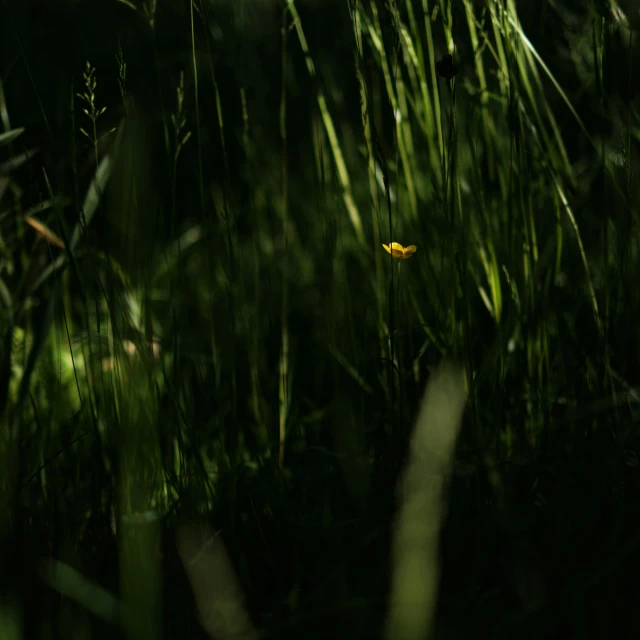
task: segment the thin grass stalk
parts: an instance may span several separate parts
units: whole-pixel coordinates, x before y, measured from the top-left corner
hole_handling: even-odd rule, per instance
[[[389,295],[389,353],[388,382],[390,390],[390,394],[392,421],[392,431],[394,435],[398,427],[396,417],[395,370],[396,363],[395,359],[396,349],[396,320],[394,286],[394,270],[393,257],[390,255],[389,259],[390,263],[391,273]],[[388,177],[385,173],[385,184],[388,210],[389,232],[389,237],[393,239],[393,222],[391,205],[388,186]]]
[[[63,296],[61,310],[65,326],[69,351],[71,358],[77,392],[80,403],[81,411],[84,412],[83,396],[79,381],[71,342],[72,328],[70,325],[71,320],[66,313],[66,308],[72,308],[70,298],[69,284],[70,278],[70,272],[66,270],[63,274],[61,286]],[[69,258],[80,287],[80,295],[83,303],[82,307],[85,313],[85,319],[87,331],[89,330],[89,321],[87,299],[82,279],[79,270],[71,252],[69,251]],[[65,247],[69,247],[69,239],[56,203],[55,212],[60,223],[60,227]],[[47,189],[54,203],[57,202],[55,198],[46,171],[43,167],[44,177]],[[82,352],[84,361],[85,371],[87,368],[87,358],[83,347]],[[99,350],[100,356],[102,359],[102,346],[99,340]],[[91,351],[89,348],[89,359],[91,359]],[[55,274],[56,280],[58,280],[56,271]],[[53,263],[53,257],[51,254],[51,259]]]
[[[278,463],[281,468],[284,464],[285,444],[287,425],[288,408],[290,400],[288,391],[289,359],[288,302],[289,255],[288,248],[288,172],[287,149],[287,13],[285,6],[282,13],[281,39],[282,43],[281,70],[281,88],[279,118],[279,125],[282,157],[281,164],[282,230],[283,252],[283,271],[281,313],[281,338],[282,342],[279,377],[279,434]]]
[[[409,116],[407,92],[403,77],[402,71],[396,60],[394,64],[395,72],[393,76],[397,97],[397,105],[393,112],[396,124],[396,135],[398,139],[398,149],[403,161],[404,174],[409,202],[409,208],[411,216],[415,220],[418,215],[418,204],[414,176],[418,176],[414,147],[411,123]],[[407,47],[406,29],[401,21],[395,0],[390,0],[388,5],[392,18],[394,27],[397,33],[405,65],[410,77],[413,68],[411,52],[411,47]]]
[[[230,359],[233,364],[229,367],[232,396],[232,424],[227,429],[227,436],[228,452],[232,470],[238,465],[239,445],[239,435],[236,427],[238,414],[237,359],[236,340],[238,321],[238,307],[237,300],[242,300],[243,296],[241,291],[242,281],[238,276],[235,255],[234,229],[233,220],[234,213],[232,205],[230,190],[230,173],[221,98],[213,61],[213,57],[209,38],[207,34],[207,57],[211,82],[214,89],[216,104],[216,119],[219,133],[223,159],[224,169],[222,212],[226,233],[227,262],[230,275],[226,290],[228,310],[230,318],[230,328],[232,339],[230,343]],[[236,478],[234,473],[232,480],[232,496],[235,496]],[[201,0],[200,14],[204,22],[206,14]],[[205,22],[205,34],[210,33]]]
[[[517,67],[519,71],[519,77],[529,99],[528,104],[535,116],[537,129],[544,140],[547,149],[557,164],[555,168],[559,171],[573,184],[574,180],[570,162],[556,120],[546,99],[541,80],[534,61],[538,63],[552,82],[586,136],[592,142],[591,136],[569,100],[557,81],[522,30],[520,26],[513,0],[508,0],[507,9],[497,7],[503,18],[503,29],[512,36],[512,41],[517,45],[516,52]],[[546,125],[537,107],[541,102],[546,118]],[[531,76],[538,90],[535,96],[530,78]],[[551,128],[553,134],[551,137],[546,129]]]
[[[494,50],[494,55],[499,68],[498,79],[500,86],[501,95],[504,96],[508,95],[509,89],[509,67],[505,50],[505,46],[503,42],[503,32],[499,24],[495,18],[495,13],[490,10],[489,15],[495,43],[494,48],[487,35],[483,29],[483,35],[486,44]]]
[[[382,30],[376,5],[372,2],[371,7],[372,19],[371,23],[365,18],[371,39],[380,58],[380,64],[385,82],[388,97],[390,101],[394,119],[396,133],[397,149],[401,159],[410,207],[411,214],[414,220],[417,216],[417,201],[412,171],[412,166],[408,146],[408,141],[405,136],[404,129],[408,115],[406,111],[406,101],[403,107],[397,93],[404,93],[404,86],[401,73],[392,73],[393,64],[389,61],[384,43],[382,39]]]
[[[452,56],[455,51],[455,43],[453,37],[453,9],[451,0],[439,0],[439,7],[445,42],[446,49]]]
[[[435,132],[435,123],[433,111],[433,106],[428,91],[426,76],[426,70],[424,54],[419,30],[415,16],[412,2],[407,2],[406,5],[410,34],[403,27],[407,47],[411,47],[414,51],[415,61],[414,65],[419,78],[419,84],[422,108],[421,113],[424,119],[424,128],[428,133],[433,135]]]
[[[214,68],[213,58],[210,39],[207,34],[206,40],[207,42],[207,57],[211,82],[214,90],[216,105],[216,114],[222,152],[224,168],[223,197],[226,207],[230,200],[230,171],[223,114],[221,97],[218,83]],[[200,0],[200,11],[203,21],[205,20],[205,10],[203,1]],[[209,33],[210,29],[206,32]]]
[[[378,249],[381,244],[381,239],[378,220],[379,214],[379,208],[378,189],[376,177],[376,167],[371,127],[371,117],[369,110],[368,92],[364,72],[364,54],[362,38],[362,24],[359,7],[359,0],[356,0],[355,9],[352,14],[352,22],[356,44],[355,67],[360,90],[361,115],[367,155],[367,165],[369,192],[371,203],[372,227],[374,252],[376,305],[378,317],[378,326],[383,327],[383,301],[384,289],[382,283],[384,282],[383,273],[382,254]]]
[[[394,270],[393,259],[390,254],[390,281],[388,297],[388,312],[389,320],[387,342],[388,340],[388,348],[386,360],[387,381],[386,388],[389,398],[392,428],[392,433],[396,432],[397,427],[395,381],[395,360],[396,346],[395,342],[396,324]],[[382,173],[383,183],[387,207],[389,243],[393,242],[393,220],[389,182],[389,173],[377,134],[373,140],[373,150],[379,159],[379,168]],[[364,22],[375,48],[384,52],[384,47],[376,31],[363,13],[359,11],[357,4],[358,21]],[[382,335],[385,335],[384,321],[381,321]],[[375,10],[375,5],[372,5],[372,10]],[[383,348],[383,359],[385,350]]]
[[[607,204],[606,155],[604,138],[601,143],[599,172],[602,186],[602,200],[601,204],[603,213],[602,230],[602,258],[604,278],[604,311],[603,315],[604,353],[604,366],[605,364],[603,386],[610,389],[614,403],[614,410],[617,423],[619,416],[616,387],[611,371],[609,340],[610,318],[610,300],[611,292],[610,285],[609,252],[609,227],[614,224],[610,214],[610,208]],[[603,17],[599,21],[595,16],[593,21],[594,63],[594,68],[596,88],[601,108],[604,112],[606,98],[604,88],[604,30],[605,26]],[[625,192],[629,193],[628,187]]]
[[[342,194],[346,209],[355,232],[358,242],[363,249],[366,245],[366,241],[358,208],[352,190],[349,174],[332,118],[327,105],[324,93],[320,87],[315,87],[317,101],[333,155],[339,180],[342,188]],[[291,14],[300,45],[304,56],[308,72],[311,78],[315,81],[316,73],[315,66],[311,55],[294,0],[285,0],[287,7]]]
[[[474,9],[469,0],[464,0],[464,5],[471,43],[474,53],[475,68],[480,90],[480,105],[487,156],[487,163],[490,179],[494,178],[496,173],[495,160],[493,151],[494,149],[495,129],[493,125],[493,121],[488,110],[489,97],[483,62],[479,40],[476,28]]]
[[[551,173],[554,186],[561,201],[563,210],[567,216],[574,231],[581,259],[584,267],[589,297],[593,311],[594,319],[599,335],[603,338],[603,330],[596,296],[588,261],[577,222],[566,197],[556,177]]]
[[[442,159],[445,153],[445,148],[444,131],[442,126],[442,122],[440,98],[438,84],[438,76],[436,70],[436,56],[431,25],[430,12],[428,0],[422,0],[422,7],[424,19],[424,25],[427,44],[431,83],[433,95],[434,124],[437,130],[438,147]],[[442,176],[442,182],[444,183],[445,177],[443,171]]]
[[[201,132],[200,121],[199,98],[199,90],[198,69],[195,44],[194,0],[190,0],[189,4],[190,8],[190,36],[191,44],[192,64],[194,79],[194,98],[195,102],[194,106],[196,115],[198,166],[199,172],[198,179],[200,200],[201,214],[205,216],[204,186],[203,177]]]
[[[426,71],[420,40],[420,34],[414,21],[411,26],[412,34],[400,21],[399,25],[408,73],[414,90],[414,97],[408,97],[414,109],[418,123],[426,138],[426,143],[431,170],[435,170],[433,178],[437,185],[441,180],[439,150],[437,139],[438,135],[432,99],[429,93]],[[408,13],[413,16],[412,8]],[[411,6],[408,2],[407,9]]]
[[[455,80],[451,79],[449,83],[449,92],[451,108],[451,120],[452,124],[451,145],[452,166],[453,174],[451,183],[454,190],[455,205],[452,201],[452,209],[457,208],[460,216],[460,257],[456,254],[464,307],[463,322],[464,329],[463,336],[466,349],[467,386],[473,412],[476,430],[476,437],[479,441],[481,435],[479,429],[478,416],[476,402],[473,359],[471,345],[471,336],[469,298],[468,275],[469,265],[467,241],[467,230],[471,228],[471,217],[462,203],[458,159],[458,137],[455,94]]]

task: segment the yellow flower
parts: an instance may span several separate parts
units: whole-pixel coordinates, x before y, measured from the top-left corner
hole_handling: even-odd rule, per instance
[[[384,244],[382,245],[387,252],[391,254],[393,258],[400,259],[407,259],[413,255],[416,252],[417,248],[415,245],[404,247],[400,244],[396,242],[392,242],[390,246]]]

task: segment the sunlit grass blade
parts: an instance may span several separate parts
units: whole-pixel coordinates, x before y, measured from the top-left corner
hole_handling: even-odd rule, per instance
[[[411,439],[409,458],[397,491],[402,500],[395,526],[392,557],[393,572],[385,637],[389,640],[421,640],[428,637],[433,626],[439,582],[439,540],[444,518],[444,494],[452,466],[454,449],[461,425],[466,399],[463,368],[445,361],[431,374]]]
[[[360,245],[365,246],[366,242],[359,212],[352,190],[349,174],[332,118],[327,105],[325,96],[321,88],[316,88],[316,97],[336,166],[337,173],[343,192],[343,198],[346,209]],[[286,0],[288,9],[291,13],[298,38],[305,60],[308,72],[311,78],[316,77],[316,71],[294,0]]]

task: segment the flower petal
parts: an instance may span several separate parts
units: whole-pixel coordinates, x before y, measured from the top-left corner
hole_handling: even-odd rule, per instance
[[[411,245],[405,248],[404,247],[403,255],[403,259],[406,259],[412,256],[417,250],[417,249],[416,245]]]
[[[416,245],[411,245],[405,248],[400,243],[396,242],[391,242],[390,246],[385,244],[382,245],[387,252],[390,253],[393,258],[400,259],[405,259],[409,257],[414,254],[417,249]]]
[[[402,258],[404,252],[404,248],[400,243],[396,242],[392,242],[390,252],[393,258],[398,258],[398,259]]]

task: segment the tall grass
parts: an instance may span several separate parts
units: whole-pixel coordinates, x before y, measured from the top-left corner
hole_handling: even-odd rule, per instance
[[[626,621],[631,597],[619,592],[638,562],[635,505],[638,458],[637,191],[634,179],[639,129],[633,76],[638,18],[621,2],[584,7],[539,1],[547,15],[542,29],[526,3],[488,1],[334,2],[330,10],[302,0],[251,4],[196,1],[179,4],[119,0],[105,55],[96,63],[80,45],[68,45],[74,83],[60,91],[57,121],[39,92],[45,76],[29,75],[30,49],[18,48],[25,75],[0,86],[0,152],[0,290],[3,343],[0,365],[1,526],[4,576],[0,624],[2,637],[228,637],[447,637],[485,630],[492,635],[596,636],[604,620]],[[20,144],[30,127],[13,127],[26,85],[38,96],[30,112],[66,142],[58,167]],[[397,260],[382,249],[393,242],[418,246],[410,260]],[[132,52],[148,45],[143,69]],[[4,28],[21,38],[19,20]]]

